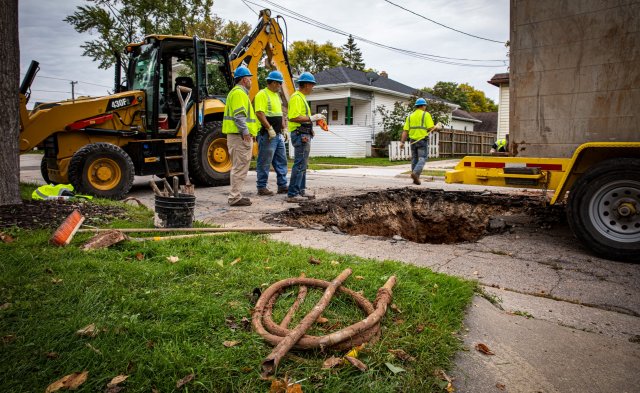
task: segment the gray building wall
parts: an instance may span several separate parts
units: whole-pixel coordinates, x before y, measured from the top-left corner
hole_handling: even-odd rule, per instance
[[[519,156],[570,157],[577,146],[589,141],[640,141],[640,0],[511,0],[510,116],[511,120],[510,139],[512,152]]]

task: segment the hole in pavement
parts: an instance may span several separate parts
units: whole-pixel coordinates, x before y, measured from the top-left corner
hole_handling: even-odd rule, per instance
[[[398,240],[404,239],[420,243],[446,244],[475,241],[486,235],[498,233],[509,230],[514,222],[524,223],[534,221],[543,228],[547,227],[563,218],[562,207],[542,207],[540,194],[529,195],[498,194],[487,192],[424,190],[409,188],[373,192],[354,196],[344,196],[307,202],[300,206],[267,216],[263,220],[267,222],[355,235],[365,235],[386,237]]]

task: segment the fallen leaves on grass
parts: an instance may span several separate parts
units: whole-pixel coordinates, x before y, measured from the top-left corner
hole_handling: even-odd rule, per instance
[[[0,306],[0,310],[5,310],[11,307],[11,303],[7,303],[9,302],[5,303],[1,305]]]
[[[309,263],[314,265],[318,265],[321,264],[321,260],[314,257],[315,256],[310,256],[309,259]]]
[[[389,349],[388,352],[392,354],[397,358],[401,360],[407,362],[405,361],[413,362],[417,359],[414,357],[406,353],[404,350],[400,349]]]
[[[80,336],[91,337],[95,337],[98,333],[98,331],[95,324],[93,323],[92,323],[77,331],[76,330],[76,334]]]
[[[117,393],[123,390],[125,388],[122,386],[118,386],[128,378],[128,375],[119,375],[115,377],[107,384],[107,386],[106,393]]]
[[[355,279],[358,280],[363,280],[366,278],[363,276],[357,275],[359,276],[355,276]]]
[[[356,358],[351,356],[345,356],[345,359],[350,363],[356,367],[361,371],[363,372],[367,370],[369,368],[363,362]]]
[[[12,334],[10,334],[2,337],[2,340],[1,340],[3,344],[8,344],[12,342],[16,339],[16,336]]]
[[[96,353],[100,355],[102,355],[102,352],[98,349],[93,346],[89,343],[85,343],[85,347],[86,346],[90,349]]]
[[[167,256],[167,261],[170,263],[174,264],[178,262],[179,261],[179,257],[175,256],[169,256],[168,258]]]
[[[224,267],[224,261],[222,259],[218,259],[215,261],[220,267]]]
[[[273,380],[268,393],[302,393],[302,389],[300,384],[289,382],[289,380],[285,375],[285,378],[280,380]]]
[[[192,373],[177,381],[176,386],[177,389],[180,389],[185,385],[194,380],[196,374]]]
[[[15,241],[15,238],[3,232],[0,232],[0,241],[2,241],[4,243],[11,243]]]
[[[228,348],[233,347],[239,344],[242,341],[225,341],[224,340],[223,345]]]
[[[46,390],[45,393],[55,392],[61,389],[75,390],[76,389],[85,382],[88,376],[88,371],[84,370],[86,371],[80,372],[76,372],[65,376],[49,385]]]
[[[144,259],[144,254],[139,252],[137,254],[136,252],[135,258],[139,261],[145,260]]]
[[[425,325],[421,324],[420,324],[416,327],[415,332],[418,333],[422,333],[424,331],[425,327]]]
[[[385,364],[389,370],[393,372],[395,374],[397,374],[401,372],[405,372],[406,370],[400,367],[394,365],[388,362],[385,362]]]
[[[316,319],[316,323],[323,324],[327,323],[330,321],[327,318],[320,316]]]
[[[486,355],[495,355],[495,353],[491,351],[489,347],[483,343],[477,343],[475,347],[476,350]]]
[[[402,312],[395,303],[393,303],[390,305],[390,309],[396,313],[402,313]]]
[[[236,264],[241,261],[241,257],[240,259],[239,257],[235,259],[229,264],[232,266]]]
[[[55,359],[59,358],[59,354],[55,352],[48,352],[44,355],[49,359]]]
[[[63,279],[59,278],[52,278],[51,281],[53,284],[59,284],[63,282]]]
[[[325,369],[329,369],[337,366],[341,364],[343,360],[344,359],[336,357],[334,356],[329,357],[331,358],[326,359],[323,363],[322,368]]]
[[[335,260],[332,260],[330,263],[331,265],[336,266],[340,264],[340,262]]]

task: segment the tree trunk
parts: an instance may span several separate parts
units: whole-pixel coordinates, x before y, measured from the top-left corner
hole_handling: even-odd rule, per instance
[[[19,161],[19,148],[18,144],[19,136],[19,52],[18,13],[18,0],[5,0],[0,11],[0,37],[4,37],[0,42],[0,87],[0,205],[21,204],[19,188],[19,176],[20,172]]]

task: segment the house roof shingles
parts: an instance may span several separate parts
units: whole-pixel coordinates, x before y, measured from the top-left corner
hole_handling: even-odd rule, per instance
[[[472,116],[483,122],[474,126],[474,131],[479,132],[497,133],[498,117],[498,112],[472,112]]]
[[[408,86],[384,76],[379,76],[377,79],[370,82],[365,72],[352,69],[344,66],[340,66],[324,70],[314,75],[318,86],[325,85],[352,83],[393,91],[409,95],[414,95],[418,93],[418,89]],[[421,93],[425,98],[448,102],[446,101],[427,93]]]
[[[455,109],[452,113],[452,117],[463,120],[471,121],[476,123],[480,123],[482,121],[478,119],[475,116],[468,112],[461,109]]]
[[[509,84],[509,73],[499,73],[497,74],[496,74],[488,81],[487,82],[495,86],[500,87],[501,84]]]

